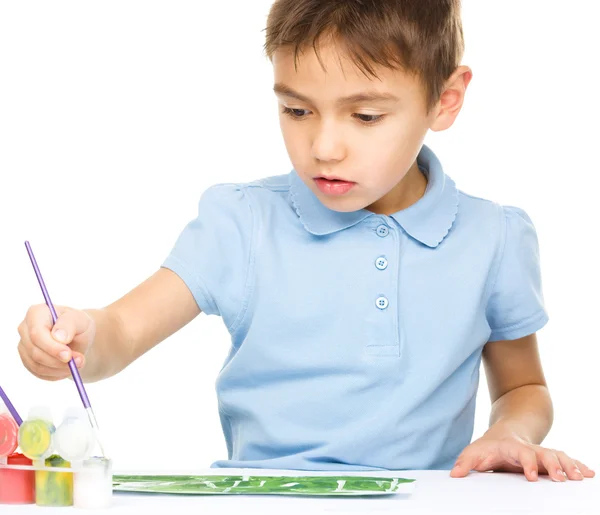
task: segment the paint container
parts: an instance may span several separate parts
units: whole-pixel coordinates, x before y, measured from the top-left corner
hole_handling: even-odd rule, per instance
[[[95,441],[93,429],[90,424],[85,410],[76,408],[72,408],[66,411],[63,421],[57,428],[53,438],[55,452],[65,459],[73,463],[82,461],[91,457],[92,452]]]
[[[35,503],[35,472],[31,470],[8,469],[0,467],[0,504],[31,504]],[[32,461],[23,455],[17,453],[6,457],[0,458],[0,464],[12,466],[32,466]]]
[[[15,452],[18,446],[18,439],[19,427],[13,417],[7,413],[0,413],[0,457],[4,457],[9,456]]]
[[[74,477],[74,507],[88,509],[100,509],[107,508],[111,505],[112,499],[112,463],[109,459],[97,457],[93,457],[78,465]]]
[[[34,461],[43,460],[52,454],[53,440],[53,436],[55,429],[50,411],[45,408],[33,408],[29,413],[27,420],[23,421],[19,429],[19,445],[23,454]]]
[[[35,470],[35,502],[37,506],[58,507],[73,506],[73,472],[64,472],[40,470]],[[34,462],[34,466],[44,466],[49,467],[70,468],[71,464],[58,455],[52,455],[44,461]]]

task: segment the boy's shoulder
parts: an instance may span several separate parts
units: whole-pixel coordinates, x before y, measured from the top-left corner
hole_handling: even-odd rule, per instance
[[[501,215],[505,217],[515,217],[522,218],[531,223],[531,219],[524,209],[516,206],[501,204],[492,200],[477,196],[467,193],[462,190],[458,190],[459,198],[459,205],[462,206],[464,211],[467,211],[469,215],[484,215],[496,216]]]
[[[217,183],[210,186],[206,191],[223,192],[227,192],[236,191],[245,193],[249,190],[271,192],[275,193],[286,192],[290,189],[290,182],[289,173],[280,175],[265,177],[246,182],[237,182]]]
[[[481,222],[492,217],[497,217],[502,209],[502,206],[493,200],[470,194],[460,189],[457,189],[457,193],[459,198],[459,208],[458,213],[461,215],[477,219]]]
[[[206,189],[202,196],[205,201],[208,201],[234,204],[239,203],[257,203],[262,204],[267,203],[278,203],[285,199],[290,188],[290,179],[289,174],[280,175],[265,177],[246,182],[238,182],[216,183]]]
[[[289,190],[290,186],[290,178],[289,174],[282,174],[280,175],[270,176],[261,178],[244,184],[245,187],[250,188],[255,188],[264,189],[268,191],[277,192],[285,192]]]
[[[460,204],[466,205],[473,209],[489,210],[493,210],[499,208],[499,204],[492,200],[482,197],[468,193],[461,189],[457,189],[460,201]]]
[[[283,208],[290,204],[287,199],[290,186],[289,174],[265,177],[246,182],[227,182],[211,184],[201,195],[199,202],[200,209],[206,213],[211,212],[219,213],[221,217],[227,214],[236,217],[251,217],[259,211],[271,211],[274,207]]]
[[[514,238],[519,239],[526,235],[535,235],[535,226],[529,214],[521,207],[503,204],[481,197],[466,193],[458,189],[459,201],[459,208],[456,221],[470,234],[476,234],[481,238],[489,237],[503,245],[507,238]]]

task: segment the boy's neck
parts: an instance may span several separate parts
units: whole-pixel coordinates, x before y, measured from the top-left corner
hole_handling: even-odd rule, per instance
[[[416,160],[407,173],[399,183],[383,197],[365,208],[377,214],[390,215],[396,212],[407,208],[417,202],[424,195],[427,185],[427,179],[418,166]]]

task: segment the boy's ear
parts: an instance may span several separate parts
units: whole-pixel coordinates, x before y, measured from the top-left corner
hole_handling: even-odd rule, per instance
[[[470,68],[466,66],[459,66],[447,81],[439,100],[433,111],[434,115],[430,129],[435,132],[447,129],[453,124],[462,107],[466,90],[472,78],[472,72]]]

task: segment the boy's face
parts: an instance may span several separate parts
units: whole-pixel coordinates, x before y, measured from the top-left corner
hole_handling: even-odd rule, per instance
[[[333,43],[319,46],[322,67],[313,49],[300,54],[295,69],[293,53],[286,48],[277,50],[273,57],[275,90],[280,106],[280,123],[286,147],[293,166],[301,178],[326,207],[338,211],[353,211],[366,208],[378,213],[390,214],[406,207],[421,198],[427,182],[416,166],[416,158],[427,132],[436,118],[437,109],[427,113],[424,89],[418,79],[403,72],[382,67],[376,68],[378,78],[366,77]],[[335,178],[343,181],[333,181],[328,179]]]

